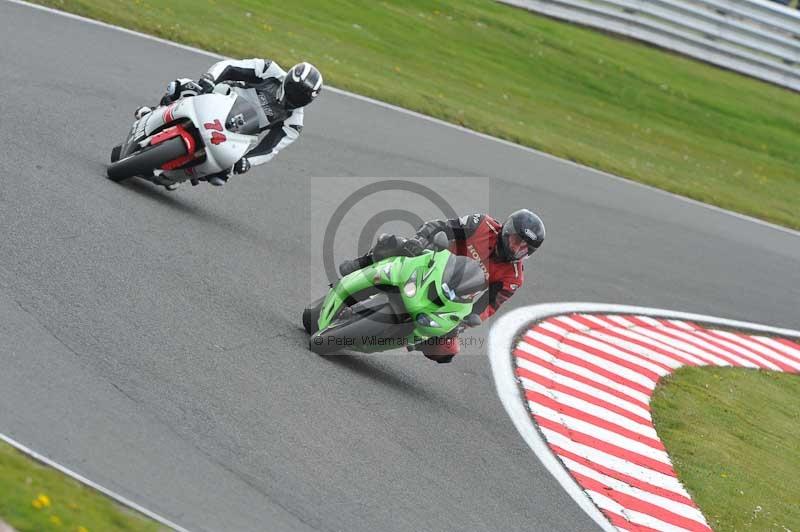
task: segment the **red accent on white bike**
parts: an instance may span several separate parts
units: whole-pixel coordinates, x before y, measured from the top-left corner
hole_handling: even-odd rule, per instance
[[[163,119],[165,123],[169,123],[173,121],[174,119],[172,112],[173,114],[173,108],[175,105],[174,103],[166,108],[163,115]]]
[[[209,130],[213,130],[221,132],[223,129],[222,125],[218,119],[215,119],[213,123],[209,122],[204,124],[205,129]]]
[[[174,137],[180,136],[183,140],[186,146],[187,153],[184,155],[166,163],[160,167],[164,170],[173,170],[193,160],[195,155],[196,145],[194,137],[185,129],[182,126],[178,125],[166,129],[153,136],[150,143],[152,145],[156,145]]]
[[[211,143],[215,145],[221,144],[227,140],[227,137],[224,135],[215,131],[214,131],[211,136]]]

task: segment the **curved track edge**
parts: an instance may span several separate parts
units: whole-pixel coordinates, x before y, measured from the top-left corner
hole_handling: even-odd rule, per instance
[[[686,320],[709,325],[791,337],[800,338],[800,331],[773,327],[761,324],[733,320],[712,316],[656,308],[584,302],[565,302],[534,305],[516,309],[498,319],[490,331],[488,338],[488,352],[497,393],[505,409],[520,434],[540,461],[584,512],[592,518],[602,530],[609,532],[618,530],[602,512],[553,451],[544,437],[527,406],[527,401],[523,395],[523,390],[516,372],[513,351],[520,337],[534,324],[556,316],[578,313],[626,314],[673,320]]]

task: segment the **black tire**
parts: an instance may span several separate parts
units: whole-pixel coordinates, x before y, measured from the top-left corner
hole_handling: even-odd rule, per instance
[[[319,317],[322,305],[326,297],[322,297],[310,304],[308,307],[304,309],[302,317],[303,327],[308,334],[317,333]]]
[[[384,346],[370,345],[370,338],[402,338],[412,333],[414,329],[414,322],[392,323],[391,319],[394,315],[394,311],[386,296],[373,301],[368,311],[363,313],[357,312],[358,306],[351,307],[355,310],[347,319],[334,321],[330,326],[313,334],[309,340],[309,348],[312,352],[322,355],[328,354],[344,349],[366,352],[380,351],[395,348],[403,348],[403,345],[392,346],[388,344]],[[367,338],[367,344],[362,340]]]
[[[108,178],[115,182],[120,182],[138,175],[148,174],[168,162],[186,154],[186,147],[182,137],[174,137],[154,146],[150,146],[118,161],[111,164],[107,170]]]

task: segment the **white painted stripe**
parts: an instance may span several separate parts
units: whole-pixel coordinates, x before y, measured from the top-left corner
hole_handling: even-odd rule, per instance
[[[674,370],[686,364],[679,359],[655,352],[654,350],[643,347],[624,339],[618,338],[600,330],[595,330],[588,334],[599,340],[614,346],[631,351],[641,356],[668,366]],[[685,358],[697,364],[702,364],[701,360],[688,354]],[[613,331],[616,329],[606,329],[606,331]]]
[[[754,364],[758,367],[764,366],[777,371],[781,371],[781,368],[769,360],[749,350],[737,350],[735,354],[728,349],[722,348],[706,340],[705,337],[713,338],[714,337],[701,331],[688,332],[665,327],[659,322],[647,316],[639,316],[640,319],[652,322],[663,330],[676,335],[699,348],[730,357],[742,358]]]
[[[574,408],[604,420],[615,424],[643,436],[658,440],[660,440],[653,426],[635,421],[600,406],[588,402],[563,392],[550,389],[521,376],[520,380],[523,387],[527,389],[544,395],[568,407]]]
[[[669,466],[673,466],[667,453],[635,440],[585,421],[548,408],[532,401],[527,401],[528,405],[532,413],[562,425],[571,430],[577,431],[636,454],[655,460]]]
[[[616,326],[606,323],[605,327],[609,330],[633,340],[645,343],[648,345],[658,347],[662,350],[671,353],[675,356],[679,356],[694,362],[696,365],[705,365],[709,363],[708,359],[698,357],[669,345],[655,342],[650,338],[644,336],[635,330],[624,325],[616,324]],[[587,318],[602,323],[598,318],[592,315],[586,315]]]
[[[724,366],[731,366],[732,364],[724,359],[720,358],[714,354],[698,348],[690,344],[673,339],[651,329],[636,326],[619,316],[610,316],[609,319],[630,324],[635,327],[634,330],[643,337],[647,338],[650,342],[660,347],[665,346],[684,352],[690,353],[707,360],[715,365]],[[742,360],[741,365],[745,365],[751,367],[757,367],[751,362]]]
[[[524,342],[521,342],[518,347],[522,350],[543,360],[550,363],[557,368],[565,370],[606,386],[622,393],[645,404],[649,404],[650,395],[644,393],[612,380],[604,376],[596,374],[587,368],[564,361],[560,359],[554,359],[549,353]],[[524,359],[517,358],[517,363],[520,367],[524,367],[530,370],[533,363]]]
[[[662,376],[671,372],[641,357],[629,354],[614,347],[598,341],[585,334],[572,333],[568,329],[557,326],[554,322],[560,322],[562,318],[555,318],[541,324],[540,327],[565,335],[570,339],[580,343],[584,345],[601,351],[617,357]]]
[[[750,337],[766,345],[776,351],[778,351],[786,355],[786,357],[794,363],[800,364],[800,351],[791,347],[776,341],[769,337],[761,336],[752,336]]]
[[[701,524],[708,526],[703,514],[696,508],[680,502],[672,500],[632,486],[624,482],[605,475],[591,468],[562,456],[562,460],[567,468],[578,473],[593,479],[614,490],[660,507],[666,510],[692,520],[696,521]]]
[[[430,122],[509,147],[539,156],[583,171],[602,176],[610,180],[633,186],[686,203],[690,204],[797,237],[800,237],[800,231],[778,225],[746,215],[728,210],[641,183],[637,182],[571,161],[525,146],[479,132],[391,104],[334,87],[329,86],[328,91]],[[24,6],[67,18],[121,32],[216,59],[231,59],[219,54],[131,30],[51,8],[29,3],[23,0],[6,0],[7,2]]]
[[[526,336],[546,345],[557,349],[566,354],[572,355],[620,376],[630,381],[641,385],[652,390],[657,382],[642,374],[590,353],[571,346],[562,344],[557,340],[532,330],[526,333]]]
[[[601,508],[623,516],[633,523],[649,527],[662,532],[686,532],[686,529],[667,523],[647,514],[642,513],[626,508],[610,498],[604,495],[588,489],[587,492],[594,502]]]
[[[768,356],[774,356],[777,354],[772,350],[760,343],[726,331],[718,330],[717,333],[731,340],[733,343],[741,345],[759,352]]]
[[[688,494],[676,477],[670,476],[646,467],[638,465],[594,448],[574,441],[559,433],[543,427],[539,427],[548,442],[575,454],[589,461],[622,474],[633,477],[666,490],[688,498]]]
[[[684,329],[688,331],[694,331],[698,330],[693,326],[681,320],[666,320],[670,323],[671,323],[676,326]]]
[[[650,411],[643,408],[631,402],[594,387],[561,374],[523,359],[518,359],[518,365],[549,380],[595,397],[608,403],[615,405],[649,421],[652,423]]]
[[[109,497],[122,505],[126,506],[156,521],[161,524],[178,532],[188,532],[188,530],[161,516],[126,498],[119,494],[96,483],[22,444],[3,434],[0,434],[0,440],[1,440],[34,459],[47,465],[91,488]]]
[[[705,351],[732,358],[737,361],[742,361],[742,366],[749,367],[767,367],[771,369],[780,371],[780,367],[768,360],[750,351],[745,351],[739,350],[735,352],[721,348],[708,342],[699,332],[690,333],[675,329],[664,329],[677,336],[685,342]]]
[[[753,349],[748,349],[732,341],[720,338],[712,335],[704,331],[699,331],[694,333],[707,339],[710,341],[714,341],[734,350],[739,353],[758,360],[762,359],[759,355],[755,354]],[[800,363],[795,362],[779,353],[771,351],[769,356],[773,359],[778,360],[796,369],[800,369]],[[783,371],[780,367],[770,362],[770,366],[779,371]]]

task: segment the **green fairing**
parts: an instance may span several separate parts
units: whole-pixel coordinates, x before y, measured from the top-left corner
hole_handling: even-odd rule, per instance
[[[464,318],[472,312],[472,303],[459,303],[448,298],[442,289],[442,280],[448,260],[453,254],[447,250],[435,252],[428,251],[418,257],[391,257],[345,276],[332,287],[322,305],[318,322],[318,330],[322,331],[331,324],[342,309],[348,296],[374,286],[393,286],[398,288],[406,311],[414,321],[415,327],[412,334],[405,338],[406,345],[411,345],[425,339],[445,335],[458,326]],[[435,284],[441,306],[430,301],[428,296],[430,284]],[[410,297],[405,289],[415,271],[416,272],[415,291]],[[368,351],[380,351],[399,347],[396,342],[390,342],[383,346],[374,346]],[[426,326],[420,323],[418,319],[422,314],[439,326]]]

